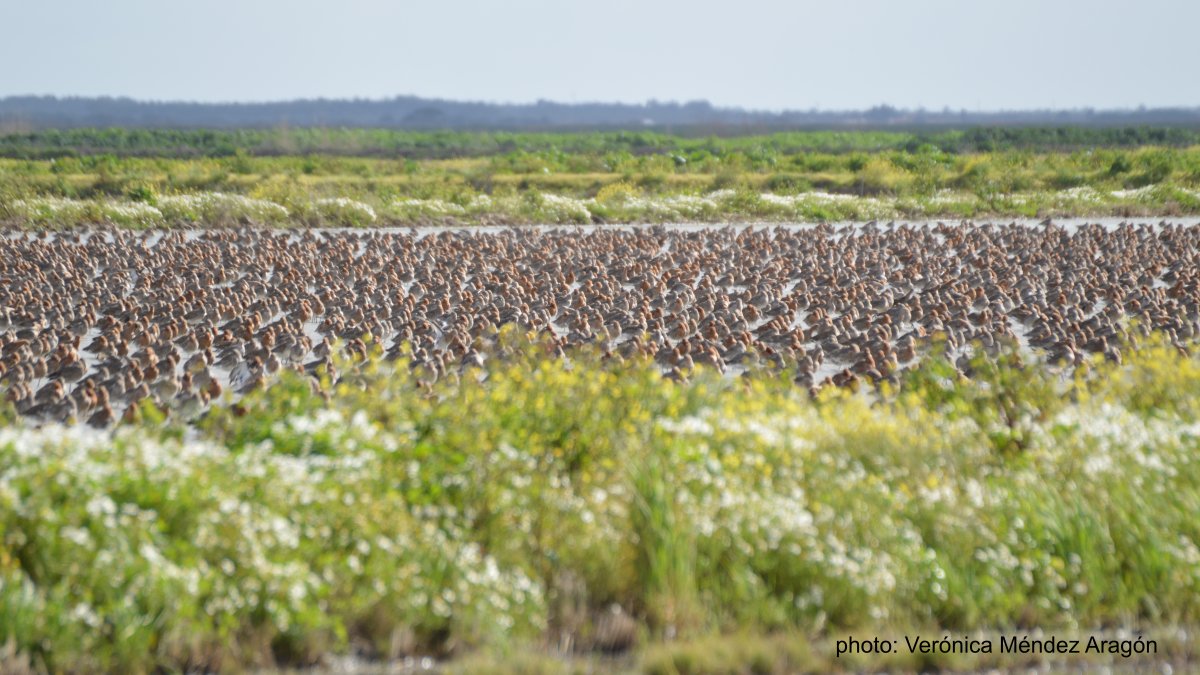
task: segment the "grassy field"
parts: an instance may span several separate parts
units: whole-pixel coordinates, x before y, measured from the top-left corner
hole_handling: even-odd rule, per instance
[[[59,226],[106,222],[127,226],[247,223],[354,226],[384,224],[775,220],[1188,215],[1200,213],[1200,152],[1193,132],[1182,130],[1016,130],[970,130],[928,136],[883,132],[810,132],[751,137],[693,139],[652,134],[562,134],[434,133],[300,130],[227,132],[53,132],[0,138],[0,196],[0,219],[12,223]]]
[[[1011,354],[974,364],[975,380],[958,380],[952,365],[932,358],[894,390],[831,390],[813,400],[785,375],[730,379],[701,370],[684,383],[664,379],[648,362],[607,367],[585,352],[565,361],[545,358],[540,347],[513,337],[487,369],[423,392],[403,362],[342,361],[343,381],[326,400],[297,378],[217,408],[195,427],[178,427],[151,408],[110,434],[79,427],[29,428],[9,415],[0,433],[0,633],[9,643],[0,668],[135,672],[301,665],[350,651],[370,660],[429,654],[467,671],[560,672],[584,663],[645,673],[788,672],[842,668],[986,667],[1042,661],[1019,655],[1005,662],[936,653],[836,661],[829,645],[848,634],[934,635],[1039,629],[1089,635],[1127,628],[1139,635],[1200,623],[1200,359],[1152,339],[1128,348],[1124,365],[1094,361],[1070,375]],[[1189,642],[1163,637],[1160,658],[1194,659]]]

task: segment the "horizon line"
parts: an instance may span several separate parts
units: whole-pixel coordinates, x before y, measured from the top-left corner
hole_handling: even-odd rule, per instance
[[[818,106],[806,108],[754,108],[714,103],[707,99],[671,100],[650,99],[640,102],[605,100],[566,101],[544,98],[528,101],[512,101],[463,98],[426,97],[415,94],[397,94],[387,97],[301,97],[253,100],[233,100],[155,99],[116,94],[92,95],[23,93],[0,95],[0,103],[21,99],[84,100],[129,102],[145,105],[237,106],[258,106],[305,103],[386,103],[406,99],[462,105],[483,105],[517,107],[532,107],[547,105],[566,107],[603,106],[616,106],[636,108],[705,106],[713,110],[757,114],[783,115],[798,113],[857,113],[878,112],[944,114],[948,113],[995,114],[1036,113],[1083,113],[1104,114],[1167,111],[1200,111],[1200,103],[1192,105],[1145,105],[1114,107],[1080,106],[1074,107],[974,108],[945,105],[937,107],[926,106],[902,107],[883,102],[864,108],[825,108]]]

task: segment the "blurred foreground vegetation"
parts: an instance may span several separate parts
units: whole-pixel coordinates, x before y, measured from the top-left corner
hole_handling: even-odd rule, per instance
[[[1013,352],[974,363],[972,380],[961,379],[951,363],[931,357],[894,391],[827,390],[813,399],[785,374],[726,378],[701,369],[680,383],[663,378],[650,362],[607,365],[586,352],[554,360],[539,346],[513,342],[484,368],[425,389],[403,361],[341,361],[342,381],[321,397],[301,375],[215,409],[193,427],[174,423],[151,408],[110,433],[79,427],[30,428],[9,414],[0,432],[0,645],[0,667],[56,671],[226,670],[246,666],[301,665],[350,651],[376,660],[428,654],[475,671],[498,661],[514,672],[565,669],[551,654],[624,655],[610,667],[651,672],[788,672],[843,667],[924,669],[965,664],[954,654],[832,664],[828,641],[852,631],[887,635],[990,630],[1145,630],[1200,622],[1200,358],[1148,338],[1127,348],[1123,365],[1096,360],[1070,373]]]
[[[1200,131],[1181,129],[977,129],[921,135],[897,132],[795,132],[761,136],[690,138],[632,132],[540,134],[307,129],[222,131],[106,130],[51,131],[0,136],[0,221],[39,226],[69,226],[103,222],[136,227],[246,223],[341,226],[430,224],[571,223],[767,220],[807,221],[930,218],[1194,215],[1200,210]]]

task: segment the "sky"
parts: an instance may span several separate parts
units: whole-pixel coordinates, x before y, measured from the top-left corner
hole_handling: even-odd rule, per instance
[[[825,0],[422,0],[346,0],[319,2],[312,0],[0,0],[0,95],[127,96],[143,100],[266,101],[299,98],[388,98],[399,95],[506,102],[545,100],[625,102],[710,100],[713,104],[763,110],[859,109],[881,104],[907,108],[989,110],[1042,108],[1200,106],[1200,54],[1194,46],[1200,3],[1193,0]]]

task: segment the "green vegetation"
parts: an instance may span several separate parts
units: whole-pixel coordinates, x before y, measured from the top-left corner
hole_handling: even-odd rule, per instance
[[[485,370],[424,390],[403,361],[341,361],[343,380],[325,399],[298,375],[215,411],[186,431],[148,408],[139,421],[105,434],[81,427],[33,429],[14,421],[0,429],[0,644],[10,645],[6,660],[52,671],[226,669],[242,665],[300,664],[352,648],[380,658],[422,653],[446,657],[519,651],[632,654],[619,667],[654,672],[778,672],[829,667],[828,641],[852,631],[901,634],[1040,628],[1082,631],[1117,626],[1143,628],[1200,623],[1200,359],[1152,339],[1128,348],[1122,365],[1097,360],[1071,375],[1011,356],[975,365],[976,381],[956,379],[952,365],[932,358],[894,391],[829,391],[812,400],[785,375],[728,379],[702,369],[682,383],[664,379],[648,361],[606,366],[589,353],[547,360],[541,347],[509,340]],[[923,655],[924,660],[885,660],[870,667],[915,669],[960,664],[959,657]],[[519,670],[560,672],[562,662],[530,658]]]
[[[804,131],[728,136],[677,136],[650,131],[576,132],[519,132],[411,131],[346,128],[291,128],[216,130],[144,129],[66,129],[0,135],[0,158],[49,158],[94,155],[161,157],[230,157],[240,153],[261,156],[300,155],[385,156],[430,159],[495,156],[520,151],[577,154],[627,153],[636,154],[674,154],[692,159],[704,153],[719,156],[740,152],[790,155],[805,152],[841,153],[887,151],[914,152],[925,145],[953,155],[1004,150],[1062,151],[1155,146],[1185,147],[1200,144],[1200,129],[1149,127],[1105,128],[1071,127],[980,127],[937,131]]]
[[[1200,148],[1153,147],[1034,153],[1023,149],[958,155],[923,144],[915,150],[877,150],[870,152],[780,152],[765,139],[760,146],[743,145],[750,139],[725,139],[730,146],[717,155],[705,149],[637,153],[605,145],[603,135],[590,135],[604,150],[523,150],[485,156],[437,159],[307,156],[259,157],[239,152],[225,158],[121,158],[105,155],[38,160],[0,160],[0,221],[38,226],[70,226],[102,222],[138,227],[247,223],[355,226],[377,224],[572,223],[769,220],[815,221],[854,219],[1187,215],[1200,213]],[[878,134],[849,135],[864,146]],[[489,137],[449,134],[464,143]]]

